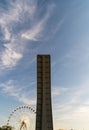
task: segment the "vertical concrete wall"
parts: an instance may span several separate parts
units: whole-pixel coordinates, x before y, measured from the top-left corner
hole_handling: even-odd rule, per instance
[[[36,130],[53,130],[53,126],[52,113],[51,96],[51,68],[50,59],[50,55],[38,55],[37,58],[37,108],[36,112],[37,110],[36,119]]]

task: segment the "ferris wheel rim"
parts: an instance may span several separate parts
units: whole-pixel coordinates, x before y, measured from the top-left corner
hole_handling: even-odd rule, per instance
[[[35,115],[36,113],[36,112],[33,108],[28,105],[23,105],[19,106],[14,109],[13,110],[9,115],[7,122],[7,126],[9,126],[11,117],[19,110],[22,109],[28,109],[34,113]]]

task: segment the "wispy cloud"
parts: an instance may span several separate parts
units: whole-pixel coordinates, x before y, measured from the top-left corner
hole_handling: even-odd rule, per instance
[[[27,92],[24,92],[23,88],[21,87],[19,87],[15,84],[14,84],[13,80],[9,80],[9,81],[5,83],[1,83],[0,86],[0,88],[3,90],[1,91],[9,95],[10,96],[15,97],[18,101],[23,103],[26,104],[31,105],[35,105],[36,101],[36,99],[32,99],[32,98],[28,96]]]
[[[18,30],[18,26],[16,25],[21,25],[23,24],[24,26],[25,16],[26,14],[26,19],[30,20],[30,22],[33,18],[36,7],[36,4],[35,3],[30,1],[30,2],[27,0],[24,4],[24,1],[19,2],[21,1],[16,0],[15,3],[11,2],[11,1],[7,4],[9,4],[8,8],[9,7],[7,11],[2,8],[0,10],[1,10],[0,13],[0,25],[2,33],[3,34],[1,40],[3,47],[0,53],[0,69],[5,69],[15,67],[20,59],[23,57],[23,53],[25,49],[25,43],[23,46],[23,41],[20,36],[20,33],[17,32],[17,33],[13,30],[15,26]],[[21,31],[23,29],[22,27]]]
[[[66,92],[67,90],[67,88],[62,87],[54,86],[52,90],[52,96],[59,96]]]
[[[0,30],[3,35],[1,37],[2,49],[0,53],[0,69],[5,69],[10,68],[8,69],[15,67],[23,57],[23,54],[26,48],[25,47],[27,40],[32,41],[37,41],[45,39],[45,37],[44,33],[46,30],[46,26],[48,21],[51,16],[53,10],[55,6],[55,4],[54,3],[50,3],[50,5],[48,5],[43,16],[38,18],[38,17],[40,14],[40,12],[38,8],[37,1],[32,1],[26,0],[24,3],[24,0],[20,1],[16,0],[13,2],[14,1],[10,1],[8,4],[8,9],[3,9],[3,6],[0,10],[0,26],[1,30]],[[37,13],[38,11],[38,15],[36,15]],[[23,51],[21,50],[23,47]]]
[[[8,5],[9,9],[7,11],[2,8],[0,11],[0,25],[2,29],[4,36],[4,38],[2,39],[6,40],[10,38],[10,35],[14,37],[16,35],[17,35],[19,34],[15,34],[13,31],[14,26],[17,28],[16,26],[19,25],[23,25],[23,28],[21,29],[24,29],[24,25],[26,29],[26,24],[24,22],[30,21],[31,23],[34,16],[36,8],[36,2],[32,1],[25,0],[27,1],[24,2],[23,0],[21,1],[15,0],[17,1],[11,2],[10,0],[9,5],[9,7]],[[30,24],[29,25],[30,27]]]
[[[9,9],[7,11],[3,9],[2,8],[0,13],[1,15],[0,24],[3,25],[8,25],[12,23],[12,25],[14,21],[14,23],[23,22],[22,19],[25,20],[22,18],[26,17],[24,15],[28,16],[26,14],[26,13],[29,14],[30,20],[32,18],[36,9],[36,3],[35,5],[36,1],[35,3],[34,0],[33,1],[29,1],[27,0],[24,2],[23,0],[21,1],[15,0],[17,1],[11,2],[10,0],[9,5]]]
[[[45,29],[45,27],[47,23],[48,19],[49,19],[53,9],[55,6],[54,4],[53,4],[49,6],[47,11],[45,15],[46,16],[44,16],[34,25],[32,25],[34,26],[25,32],[21,34],[23,35],[21,35],[22,37],[23,38],[35,41],[41,40],[44,36],[43,37],[43,32]]]
[[[1,54],[1,58],[2,66],[5,68],[10,68],[15,66],[19,60],[23,57],[21,53],[16,51],[16,47],[15,49],[16,46],[13,46],[13,42],[12,44],[4,44],[5,49],[3,51]]]
[[[0,15],[1,17],[0,22],[0,26],[1,26],[4,33],[5,33],[4,35],[4,39],[6,40],[10,39],[10,36],[18,35],[18,32],[16,35],[13,31],[15,25],[15,27],[17,26],[18,28],[18,25],[23,26],[20,28],[21,36],[21,37],[26,39],[35,41],[39,40],[43,37],[43,33],[46,28],[45,29],[48,20],[50,17],[53,10],[55,6],[55,4],[50,4],[45,12],[45,16],[44,14],[42,18],[39,18],[35,17],[37,12],[38,12],[38,15],[40,13],[38,8],[37,3],[36,1],[30,1],[26,0],[24,3],[24,1],[20,1],[16,0],[14,3],[12,2],[9,3],[9,9],[6,13],[6,10],[1,10]]]
[[[86,97],[88,97],[89,87],[89,81],[87,80],[83,82],[83,84],[82,82],[80,86],[76,86],[71,88],[68,88],[66,92],[61,95],[58,96],[59,100],[56,101],[56,103],[54,103],[54,108],[53,106],[54,112],[54,116],[55,120],[61,121],[65,120],[63,121],[68,120],[74,120],[78,119],[80,120],[84,118],[84,120],[87,116],[89,108],[89,99]],[[61,97],[61,101],[60,99]],[[60,114],[60,118],[59,116]]]
[[[41,38],[41,31],[43,30],[44,26],[43,27],[44,21],[43,19],[42,22],[41,20],[38,24],[37,22],[37,25],[36,25],[28,31],[24,33],[21,35],[22,37],[23,38],[35,41],[39,41],[37,40]]]
[[[3,114],[4,115],[0,116],[0,121],[1,119],[0,123],[0,127],[3,125],[5,125],[7,120],[7,117]]]

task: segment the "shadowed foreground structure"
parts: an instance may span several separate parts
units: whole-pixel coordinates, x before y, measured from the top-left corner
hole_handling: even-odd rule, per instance
[[[50,55],[38,55],[37,58],[37,108],[36,123],[36,130],[53,130],[53,125],[52,112],[51,97],[51,74]]]

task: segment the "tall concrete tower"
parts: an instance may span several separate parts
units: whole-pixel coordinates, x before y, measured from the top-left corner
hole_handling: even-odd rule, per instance
[[[37,58],[37,108],[36,112],[37,110],[36,119],[36,130],[53,130],[53,125],[52,112],[51,97],[51,74],[50,55],[38,55]]]

